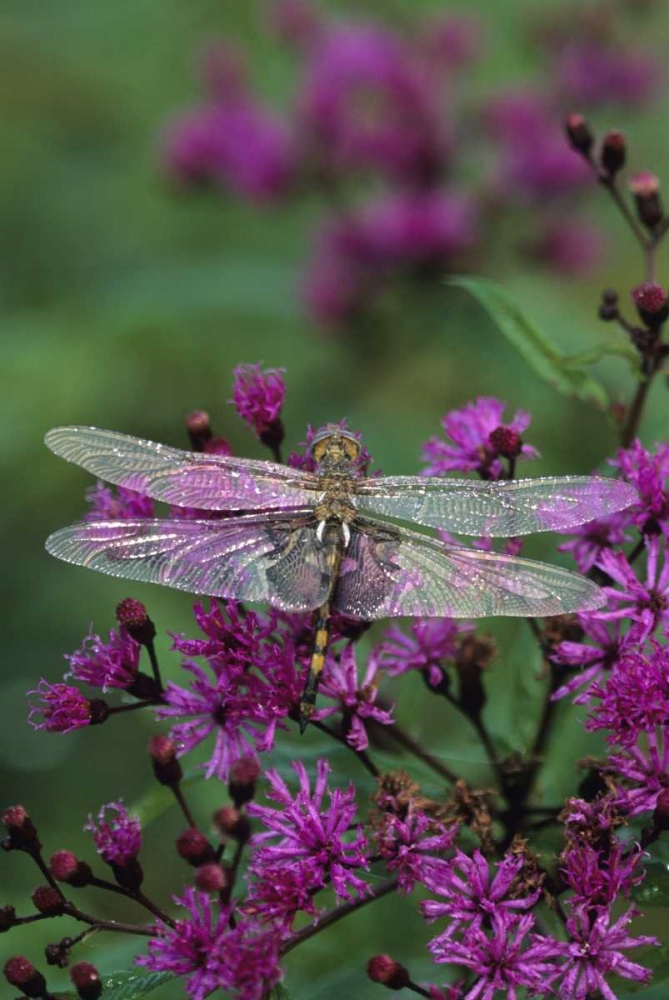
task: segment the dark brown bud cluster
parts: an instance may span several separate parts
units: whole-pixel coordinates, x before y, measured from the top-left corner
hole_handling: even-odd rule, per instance
[[[649,172],[642,172],[634,175],[629,182],[629,188],[634,198],[637,214],[640,221],[652,234],[664,220],[664,213],[660,195],[660,185],[657,176]]]
[[[17,956],[9,959],[4,966],[4,977],[10,985],[19,989],[27,997],[36,1000],[44,1000],[49,997],[44,976],[23,956]]]
[[[192,866],[197,867],[215,861],[215,852],[207,837],[195,827],[185,829],[177,838],[176,845],[179,856]]]
[[[73,966],[70,972],[70,977],[80,1000],[98,1000],[102,993],[102,982],[99,974],[96,968],[88,962],[80,962]]]
[[[594,145],[595,139],[594,133],[583,116],[578,113],[572,113],[566,116],[565,124],[565,128],[569,142],[573,148],[587,158],[590,154]]]
[[[71,852],[66,850],[61,850],[52,855],[49,862],[49,870],[54,879],[78,888],[89,884],[92,876],[91,868],[87,863],[80,860]]]
[[[31,898],[36,909],[42,914],[48,916],[56,916],[63,912],[65,901],[61,893],[55,888],[49,885],[43,885],[36,888],[33,892]]]
[[[6,850],[24,850],[30,853],[37,853],[41,850],[41,846],[36,829],[25,808],[21,805],[15,805],[4,810],[0,817],[1,822],[7,830],[8,836],[2,843],[2,847]]]
[[[156,635],[156,629],[154,624],[151,620],[143,603],[131,598],[126,598],[116,606],[116,615],[117,621],[134,640],[142,645],[146,646],[153,642]]]
[[[244,844],[249,838],[251,831],[249,820],[242,812],[234,806],[227,806],[221,808],[214,813],[213,820],[221,835],[225,840],[232,839]]]
[[[152,761],[154,775],[160,784],[173,788],[178,786],[183,776],[182,768],[177,758],[177,749],[173,740],[165,735],[156,735],[149,741],[147,748]]]
[[[612,130],[607,132],[603,139],[600,152],[600,166],[604,176],[610,179],[614,178],[623,168],[626,162],[627,149],[626,138],[622,132],[617,130]]]
[[[236,761],[231,770],[228,788],[230,796],[235,805],[239,809],[254,798],[256,788],[256,784],[260,774],[260,766],[254,758],[244,757]]]
[[[399,991],[405,989],[411,982],[408,970],[388,954],[379,954],[374,956],[368,961],[367,968],[368,977],[373,982],[383,985],[392,991]]]

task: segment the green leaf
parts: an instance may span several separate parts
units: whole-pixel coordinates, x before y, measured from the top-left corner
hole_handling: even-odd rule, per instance
[[[128,972],[114,973],[102,979],[104,983],[102,996],[107,1000],[140,1000],[152,991],[174,979],[173,973],[167,972],[155,972],[138,969]],[[76,1000],[74,993],[61,994],[64,1000]]]
[[[447,279],[447,284],[461,288],[474,296],[488,313],[500,330],[535,372],[548,382],[558,391],[570,397],[576,397],[603,410],[608,405],[608,395],[603,385],[578,367],[574,367],[574,360],[562,354],[547,336],[530,322],[501,286],[486,278],[456,276]]]
[[[633,897],[642,907],[669,906],[669,868],[666,863],[658,861],[651,861],[644,865],[646,873],[646,877],[643,882],[633,890]]]
[[[291,1000],[291,995],[287,989],[283,984],[279,983],[272,990],[269,995],[269,1000]]]

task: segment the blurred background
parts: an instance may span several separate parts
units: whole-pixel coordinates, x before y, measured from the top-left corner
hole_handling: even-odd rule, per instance
[[[598,408],[556,392],[512,348],[472,298],[440,281],[444,273],[484,274],[498,281],[563,353],[624,344],[624,335],[596,318],[601,288],[618,288],[626,307],[629,289],[643,280],[641,256],[623,222],[562,135],[563,113],[584,110],[598,134],[619,127],[629,136],[629,170],[667,175],[667,72],[658,46],[669,28],[666,6],[647,0],[567,4],[527,0],[459,5],[428,0],[341,0],[337,3],[128,0],[97,4],[76,0],[2,0],[0,7],[0,310],[2,355],[0,444],[4,474],[4,637],[0,684],[0,799],[4,805],[20,799],[33,815],[48,852],[64,847],[92,854],[81,826],[103,801],[138,801],[153,788],[144,752],[152,719],[115,719],[106,727],[62,737],[35,733],[25,724],[25,693],[43,676],[55,682],[91,624],[101,633],[112,627],[114,605],[129,593],[125,584],[52,561],[42,550],[48,532],[81,516],[88,476],[46,452],[43,433],[58,423],[92,424],[186,447],[185,414],[203,407],[236,454],[266,457],[229,405],[232,367],[245,361],[285,368],[289,394],[284,414],[289,451],[304,439],[306,427],[346,417],[386,473],[418,472],[422,442],[437,431],[444,412],[489,393],[534,414],[526,438],[543,453],[526,475],[591,471],[616,449],[615,411],[634,391],[624,359],[607,357],[593,369],[609,399]],[[430,976],[419,918],[396,900],[384,902],[384,919],[363,912],[290,958],[289,983],[297,998],[377,995],[342,958],[362,937],[366,955],[398,945],[417,979]],[[505,625],[490,721],[502,753],[530,742],[539,698],[529,635]],[[401,694],[401,715],[409,727],[469,775],[487,780],[462,722],[425,713],[423,693],[410,683]],[[172,810],[146,829],[149,888],[164,901],[189,877],[176,863],[172,843],[180,819]],[[162,632],[160,650],[166,675],[179,673],[164,630],[192,630],[188,596],[133,586]],[[2,858],[2,900],[27,913],[35,880],[26,859]],[[108,971],[129,967],[132,943],[92,941],[79,955]],[[3,946],[39,962],[44,943],[61,935],[41,924],[3,939]],[[646,443],[666,434],[666,386],[655,385],[642,430]],[[572,771],[556,769],[545,788],[551,801],[573,787]],[[577,757],[590,750],[572,714],[565,722]],[[205,810],[220,802],[221,789],[197,787]],[[550,538],[527,551],[555,559]],[[168,986],[156,998],[181,995]]]

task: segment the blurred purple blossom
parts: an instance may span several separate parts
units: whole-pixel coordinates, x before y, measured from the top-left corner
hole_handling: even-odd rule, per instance
[[[85,495],[86,501],[91,505],[91,509],[84,515],[86,520],[110,520],[129,519],[145,517],[149,518],[154,516],[154,502],[151,498],[124,487],[112,487],[99,482],[96,485],[86,490]]]

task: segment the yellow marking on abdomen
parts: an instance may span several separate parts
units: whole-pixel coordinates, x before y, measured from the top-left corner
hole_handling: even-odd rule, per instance
[[[314,641],[314,646],[317,651],[323,651],[327,645],[328,641],[328,630],[323,628],[316,630]]]
[[[322,652],[314,651],[311,658],[310,665],[310,674],[318,676],[323,670],[325,659],[325,654]]]

